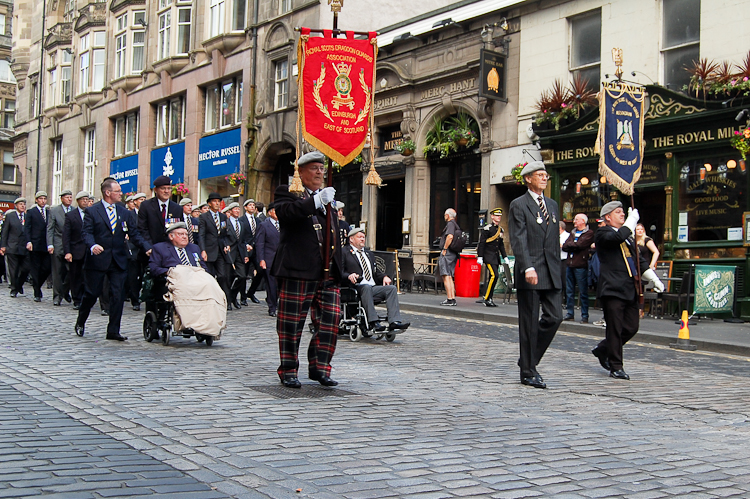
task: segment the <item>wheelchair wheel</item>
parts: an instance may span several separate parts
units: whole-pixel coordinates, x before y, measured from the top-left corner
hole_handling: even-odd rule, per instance
[[[391,332],[387,333],[386,333],[385,337],[387,342],[392,342],[395,340],[396,334]]]
[[[171,330],[167,329],[165,329],[162,333],[162,342],[165,346],[169,344],[171,336]]]
[[[355,325],[356,326],[351,326],[349,330],[349,337],[352,342],[356,342],[360,341],[363,337],[363,336],[359,328]]]
[[[157,337],[158,333],[156,318],[155,314],[152,312],[147,312],[144,319],[143,328],[143,334],[144,338],[147,342],[151,342]]]
[[[206,338],[206,337],[200,334],[196,333],[195,338],[196,336],[196,339],[199,343],[204,341]]]
[[[207,346],[211,347],[215,339],[211,336],[205,336],[205,342]]]

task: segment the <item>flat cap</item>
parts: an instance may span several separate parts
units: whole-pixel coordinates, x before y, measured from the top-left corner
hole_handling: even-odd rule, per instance
[[[244,202],[243,207],[245,207],[251,203],[255,203],[256,202],[252,199],[248,199]]]
[[[25,203],[27,202],[26,198],[22,197],[20,197],[15,199],[14,204],[21,203]]]
[[[207,203],[200,203],[202,204],[198,205],[197,209],[201,210],[202,208],[207,206]]]
[[[128,202],[134,201],[133,200],[133,196],[131,195],[129,196],[127,196],[125,201]]]
[[[39,198],[40,197],[47,197],[47,195],[46,191],[37,191],[35,195],[35,199]]]
[[[503,210],[500,208],[496,208],[490,211],[491,216],[492,215],[501,215],[503,214]]]
[[[340,201],[336,201],[336,205],[335,206],[336,210],[339,210],[344,208],[346,204]]]
[[[302,166],[311,163],[318,163],[325,164],[326,157],[321,153],[317,151],[314,151],[307,153],[300,157],[298,161],[298,166]]]
[[[354,227],[349,231],[348,236],[351,237],[358,233],[365,233],[365,229],[361,227]]]
[[[167,186],[172,184],[171,180],[168,176],[161,175],[154,180],[154,188],[158,187]]]
[[[71,195],[72,197],[72,191],[70,189],[66,189],[61,192],[60,197],[67,195]]]
[[[75,199],[76,201],[79,200],[83,198],[89,198],[90,196],[90,194],[86,191],[82,191],[84,190],[80,191],[76,194]]]
[[[601,208],[599,217],[602,218],[616,209],[622,207],[622,203],[618,201],[612,201],[607,203]]]
[[[546,171],[546,167],[542,161],[534,161],[530,162],[522,169],[521,174],[522,177],[529,175],[537,171],[541,170]]]
[[[183,198],[179,203],[180,206],[184,206],[188,204],[192,204],[192,200],[189,198]]]
[[[222,199],[221,195],[215,192],[213,192],[208,195],[207,201],[216,200],[220,200]]]
[[[178,222],[170,224],[167,228],[166,231],[167,234],[174,230],[182,228],[183,229],[187,229],[187,226],[185,222]]]
[[[239,203],[235,202],[231,202],[228,206],[227,205],[224,211],[228,211],[234,208],[238,208],[240,207]]]
[[[141,198],[146,198],[146,194],[141,192],[139,192],[132,196],[134,201]]]

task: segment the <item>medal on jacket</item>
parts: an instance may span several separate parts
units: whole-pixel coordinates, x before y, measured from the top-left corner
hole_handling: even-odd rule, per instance
[[[552,217],[552,221],[554,225],[555,224],[557,223],[555,215],[553,213]]]
[[[543,220],[539,212],[537,217],[536,222],[541,225],[543,222]]]

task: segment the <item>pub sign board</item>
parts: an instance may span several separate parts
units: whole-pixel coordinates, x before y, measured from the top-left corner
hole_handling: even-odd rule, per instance
[[[496,100],[507,101],[506,94],[506,56],[500,53],[491,51],[484,49],[480,49],[480,74],[479,97]]]

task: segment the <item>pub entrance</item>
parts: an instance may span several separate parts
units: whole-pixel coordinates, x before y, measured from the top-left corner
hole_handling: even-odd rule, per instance
[[[402,226],[402,220],[404,215],[405,193],[405,185],[404,178],[391,178],[383,181],[384,185],[379,188],[378,195],[377,222],[376,249],[380,251],[389,251],[402,248],[403,243]]]
[[[666,207],[666,193],[663,186],[655,186],[655,187],[636,189],[633,198],[640,215],[640,223],[644,226],[647,236],[651,237],[656,245],[663,254],[662,244],[665,229]],[[629,204],[629,198],[624,204]]]

